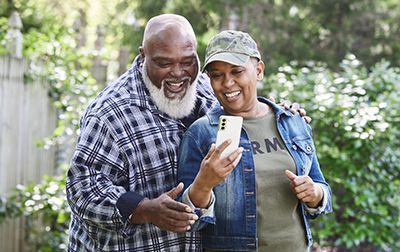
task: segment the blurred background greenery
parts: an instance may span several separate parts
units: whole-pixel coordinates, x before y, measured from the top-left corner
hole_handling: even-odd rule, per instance
[[[311,124],[322,169],[333,190],[334,213],[312,221],[315,242],[314,251],[400,251],[400,68],[400,2],[396,0],[311,0],[307,1],[289,0],[247,0],[166,0],[162,1],[134,0],[77,0],[63,1],[41,0],[1,0],[0,5],[0,54],[6,54],[5,43],[8,18],[14,10],[18,11],[23,22],[24,56],[34,62],[43,62],[39,65],[30,64],[26,79],[45,78],[50,81],[50,95],[60,112],[57,128],[53,134],[39,143],[39,147],[61,143],[64,132],[78,132],[79,118],[86,105],[104,85],[93,77],[90,71],[95,58],[107,62],[107,82],[116,77],[118,73],[127,68],[138,52],[145,23],[150,17],[162,13],[177,13],[186,16],[194,27],[198,39],[200,59],[204,59],[204,50],[209,38],[220,30],[230,28],[247,31],[257,40],[266,64],[266,76],[258,89],[261,96],[274,96],[277,100],[286,99],[300,103],[313,119]],[[0,201],[0,221],[23,215],[27,216],[31,232],[28,237],[33,251],[64,251],[68,229],[69,210],[65,200],[65,176],[46,177],[41,184],[18,186],[11,194],[3,195]],[[118,60],[122,50],[129,53],[123,66]],[[99,31],[103,38],[101,48],[97,47]]]

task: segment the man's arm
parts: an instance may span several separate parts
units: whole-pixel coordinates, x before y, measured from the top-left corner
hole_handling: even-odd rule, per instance
[[[179,186],[155,199],[148,199],[136,192],[128,191],[129,185],[129,179],[121,151],[117,145],[105,124],[98,117],[89,117],[83,126],[76,150],[67,177],[67,198],[73,212],[89,225],[93,225],[106,229],[115,230],[129,224],[138,224],[151,223],[163,229],[178,232],[183,232],[193,223],[197,216],[191,213],[191,208],[182,203],[175,201],[176,195],[181,191],[183,186]]]
[[[67,199],[73,213],[89,225],[94,225],[106,229],[115,229],[123,224],[120,214],[115,206],[119,197],[125,193],[129,183],[127,173],[124,169],[124,163],[119,149],[116,143],[112,138],[107,127],[101,120],[93,116],[87,117],[81,126],[81,133],[78,139],[76,150],[72,159],[70,168],[67,175],[67,182],[66,187],[67,195]]]

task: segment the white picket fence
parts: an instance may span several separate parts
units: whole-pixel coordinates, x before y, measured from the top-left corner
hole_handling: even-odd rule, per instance
[[[53,175],[55,171],[55,146],[49,149],[37,148],[37,141],[49,136],[55,130],[57,115],[51,100],[48,95],[48,86],[46,82],[37,80],[32,82],[24,83],[24,79],[25,59],[9,56],[1,56],[0,59],[0,195],[4,197],[18,184],[37,183],[41,181],[44,174]],[[25,230],[22,219],[8,221],[0,226],[0,251],[24,251],[24,242]]]
[[[56,127],[57,119],[57,113],[48,94],[49,86],[46,80],[24,81],[27,67],[27,60],[22,57],[23,36],[21,29],[23,25],[18,13],[14,11],[9,19],[5,45],[10,55],[0,56],[0,197],[6,197],[19,184],[40,183],[44,175],[55,175],[60,164],[69,163],[74,148],[76,136],[67,136],[71,140],[60,146],[54,146],[48,149],[38,148],[37,142],[51,135]],[[23,217],[18,219],[8,220],[0,226],[0,252],[23,252],[28,251],[26,235],[30,230],[26,230]],[[92,75],[100,86],[108,82],[107,75],[108,63],[103,61],[98,54],[93,60]],[[77,31],[77,44],[83,46],[86,39],[85,28],[82,24],[86,24],[85,15],[81,15],[74,26]],[[124,72],[128,63],[129,50],[122,47],[119,52],[118,61],[119,68],[118,73]],[[104,37],[104,30],[98,26],[94,49],[98,52],[103,51]]]

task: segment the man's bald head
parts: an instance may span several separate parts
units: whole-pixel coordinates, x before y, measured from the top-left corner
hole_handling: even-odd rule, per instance
[[[144,81],[150,92],[151,97],[160,110],[175,118],[182,118],[190,114],[195,104],[196,98],[196,86],[200,63],[198,59],[196,38],[192,27],[188,20],[181,16],[173,14],[164,14],[152,18],[148,22],[145,29],[143,39],[143,43],[140,49],[142,64],[142,72]]]
[[[145,48],[147,44],[157,42],[164,39],[172,36],[173,37],[182,36],[190,39],[197,46],[195,34],[192,26],[188,20],[184,17],[179,15],[173,14],[163,14],[154,17],[149,20],[145,28],[144,33],[142,44]]]

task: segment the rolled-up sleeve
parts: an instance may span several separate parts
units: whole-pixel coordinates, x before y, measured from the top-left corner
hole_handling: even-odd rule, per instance
[[[191,227],[192,232],[193,231],[197,231],[201,229],[207,225],[208,224],[215,224],[215,217],[214,210],[215,200],[215,196],[213,192],[212,191],[211,196],[209,204],[208,204],[207,208],[199,208],[195,206],[194,205],[191,200],[189,196],[189,192],[191,185],[184,191],[184,192],[182,196],[182,202],[188,205],[192,208],[193,212],[197,214],[199,218]]]

